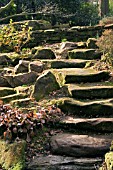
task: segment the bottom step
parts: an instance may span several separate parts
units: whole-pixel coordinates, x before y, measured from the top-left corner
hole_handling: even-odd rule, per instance
[[[91,169],[89,170],[95,170],[100,168],[98,167],[100,167],[102,163],[102,159],[100,158],[78,158],[70,157],[60,156],[50,155],[46,156],[40,155],[38,157],[34,157],[32,161],[28,164],[28,166],[27,170],[40,170],[38,169],[43,170],[87,170]]]
[[[52,137],[51,140],[50,144],[52,153],[56,154],[57,155],[63,155],[76,157],[80,158],[83,157],[87,157],[92,158],[90,157],[96,158],[94,157],[104,156],[105,153],[108,152],[111,144],[112,139],[113,139],[112,135],[79,135],[71,133],[61,133]]]

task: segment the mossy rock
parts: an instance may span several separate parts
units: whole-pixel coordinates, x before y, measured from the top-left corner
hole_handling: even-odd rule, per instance
[[[51,71],[46,71],[46,72],[37,78],[36,82],[34,87],[33,96],[37,101],[41,99],[46,96],[51,92],[59,89],[60,87],[55,76],[54,75]]]
[[[99,99],[95,100],[97,99],[89,100],[77,100],[73,98],[65,97],[67,98],[60,98],[57,100],[51,101],[51,103],[56,104],[57,104],[57,105],[64,113],[73,115],[80,118],[93,118],[98,116],[99,117],[110,117],[112,116],[113,106],[111,103],[112,101],[112,99]]]
[[[2,167],[3,168],[7,170],[21,170],[25,168],[25,152],[26,142],[24,141],[20,141],[9,144],[2,140],[0,140],[0,164]]]
[[[53,51],[50,49],[49,48],[37,47],[37,48],[32,49],[32,53],[35,55],[33,56],[33,59],[55,59],[56,57]],[[35,53],[35,54],[34,54]]]
[[[85,59],[90,60],[95,59],[99,59],[101,55],[100,54],[100,53],[95,51],[95,49],[75,49],[73,50],[68,52],[68,58],[71,59]]]

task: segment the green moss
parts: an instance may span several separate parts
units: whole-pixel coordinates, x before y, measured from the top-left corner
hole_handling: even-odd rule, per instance
[[[107,170],[112,170],[113,168],[113,152],[109,152],[105,154],[105,161],[107,166]]]
[[[113,140],[111,143],[110,151],[113,151]]]
[[[1,140],[0,143],[0,150],[1,148],[0,157],[0,164],[4,169],[9,170],[20,170],[24,169],[25,165],[25,150],[26,142],[24,141],[15,142],[10,144],[6,143],[5,141]]]
[[[54,75],[55,76],[57,81],[60,87],[61,86],[62,87],[65,83],[65,74],[64,73],[53,69],[52,71],[51,69],[51,71]]]

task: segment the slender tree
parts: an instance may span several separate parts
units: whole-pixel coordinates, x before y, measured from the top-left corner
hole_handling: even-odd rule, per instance
[[[101,17],[102,17],[106,16],[109,12],[109,0],[99,0],[99,13]]]

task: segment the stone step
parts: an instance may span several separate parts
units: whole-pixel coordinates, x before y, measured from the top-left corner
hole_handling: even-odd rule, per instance
[[[74,115],[78,118],[82,117],[83,119],[83,117],[88,118],[105,117],[113,117],[113,98],[107,99],[101,99],[95,100],[97,99],[91,100],[79,100],[72,98],[64,97],[66,98],[60,98],[57,100],[52,101],[57,104],[58,104],[58,105],[64,113],[67,113],[69,115]]]
[[[97,99],[106,98],[113,98],[113,83],[105,82],[101,83],[92,83],[88,84],[90,83],[82,84],[68,84],[68,90],[70,94],[70,96],[74,97],[72,98],[85,99],[90,99],[99,98]]]
[[[93,132],[91,131],[98,133],[102,133],[100,132],[106,133],[113,132],[113,118],[95,118],[89,119],[79,118],[75,118],[71,116],[68,116],[64,118],[60,121],[60,125],[61,127],[70,131],[78,130],[81,131],[79,130],[85,131],[83,130],[87,131],[86,130],[90,132]]]
[[[112,139],[112,135],[94,135],[96,134],[90,135],[79,135],[72,133],[59,133],[51,138],[50,144],[52,153],[59,155],[71,156],[76,157],[84,157],[89,158],[93,157],[95,158],[101,156],[102,156],[109,150],[111,143]]]
[[[86,63],[90,61],[89,60],[75,59],[64,59],[58,60],[60,59],[57,59],[53,60],[40,60],[45,64],[45,68],[47,69],[52,68],[58,68],[56,69],[65,68],[81,68],[85,67]]]
[[[102,163],[102,159],[98,157],[96,158],[78,158],[62,156],[55,155],[51,155],[43,156],[45,155],[41,155],[39,156],[34,156],[31,162],[29,164],[28,163],[27,170],[38,170],[38,168],[42,170],[89,170],[87,169],[93,170],[97,170],[95,169],[100,167]]]
[[[8,95],[11,95],[16,93],[16,90],[13,88],[4,87],[0,87],[0,97],[4,97]]]
[[[25,98],[27,97],[27,95],[23,93],[18,93],[20,94],[14,94],[2,97],[0,97],[0,101],[1,99],[4,103],[8,103],[12,101],[13,100]]]
[[[89,60],[100,59],[101,57],[101,53],[96,51],[95,49],[75,49],[73,50],[68,52],[68,58],[71,59],[84,59]]]
[[[82,68],[67,68],[65,69],[53,69],[52,72],[60,79],[66,83],[80,83],[85,82],[83,83],[90,82],[98,82],[103,80],[107,80],[111,77],[110,76],[108,71],[97,71],[91,68],[84,69]]]

